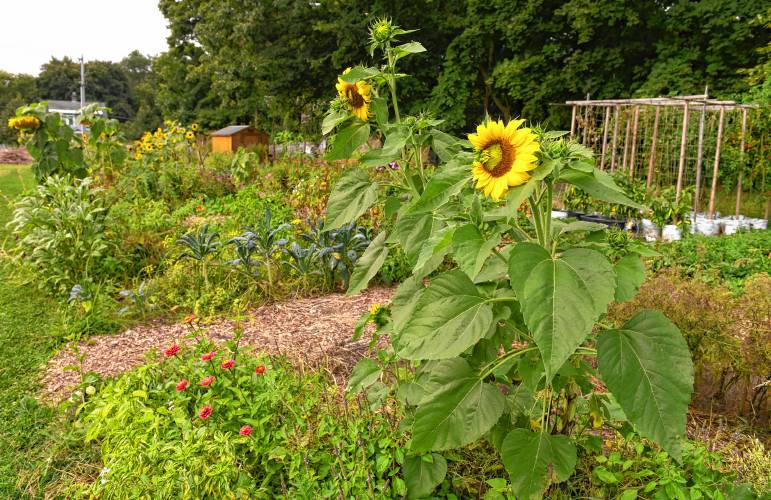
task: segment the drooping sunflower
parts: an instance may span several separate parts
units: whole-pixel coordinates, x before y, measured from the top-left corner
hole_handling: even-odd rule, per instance
[[[9,127],[19,130],[37,129],[41,126],[41,122],[36,116],[22,115],[24,116],[15,117],[8,120]]]
[[[370,84],[363,80],[353,83],[348,83],[338,76],[338,81],[336,88],[341,99],[349,105],[353,114],[362,120],[367,121],[369,116],[369,104],[372,98],[372,88]],[[351,68],[347,68],[343,74],[348,73]]]
[[[475,134],[469,134],[468,138],[476,151],[476,155],[472,171],[477,188],[497,201],[503,198],[509,188],[523,184],[530,178],[529,172],[536,167],[536,153],[541,149],[534,134],[529,128],[519,128],[525,120],[514,120],[504,125],[503,120],[486,122],[479,125]]]

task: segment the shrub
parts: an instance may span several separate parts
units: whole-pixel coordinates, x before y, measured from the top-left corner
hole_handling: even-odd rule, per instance
[[[324,496],[339,496],[347,498],[398,497],[406,492],[399,474],[403,455],[400,443],[394,440],[395,415],[371,412],[364,404],[340,406],[335,387],[321,373],[299,373],[284,360],[237,351],[235,341],[226,347],[203,342],[195,348],[166,349],[165,358],[109,381],[92,397],[83,389],[77,402],[77,422],[81,422],[86,441],[98,443],[104,467],[92,484],[82,486],[82,491],[104,498],[135,498],[147,495],[156,498],[262,498]],[[217,350],[211,357],[203,354]]]
[[[19,239],[14,250],[21,264],[31,269],[41,286],[53,292],[61,294],[69,291],[73,285],[95,279],[102,280],[115,274],[118,262],[112,257],[113,243],[105,237],[105,222],[107,215],[102,189],[92,187],[92,179],[74,180],[68,177],[49,177],[31,194],[21,199],[15,206],[12,220],[8,223]]]

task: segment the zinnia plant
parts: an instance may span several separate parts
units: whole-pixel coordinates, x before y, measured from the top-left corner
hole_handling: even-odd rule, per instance
[[[524,120],[484,120],[465,141],[437,129],[442,120],[427,115],[405,116],[399,113],[396,83],[399,60],[425,50],[418,42],[397,43],[397,38],[408,32],[381,20],[372,26],[370,50],[383,53],[382,64],[374,67],[354,67],[339,77],[353,97],[353,85],[371,94],[366,116],[333,102],[323,124],[323,133],[336,132],[327,159],[336,160],[358,159],[360,164],[345,171],[327,200],[328,230],[353,222],[374,205],[383,205],[387,223],[356,264],[347,293],[358,293],[380,269],[392,247],[400,246],[412,267],[412,277],[401,284],[377,325],[392,341],[379,360],[364,359],[355,367],[349,383],[352,393],[376,387],[367,397],[382,398],[387,392],[379,380],[399,379],[390,392],[409,409],[410,454],[405,461],[405,481],[416,492],[429,492],[444,479],[448,467],[441,453],[484,439],[498,450],[516,498],[539,498],[552,484],[567,480],[574,472],[579,450],[597,452],[590,429],[609,421],[625,421],[679,461],[693,382],[693,368],[688,348],[678,329],[658,311],[641,311],[624,325],[611,325],[605,317],[609,303],[632,299],[644,278],[643,245],[630,247],[630,253],[610,259],[603,226],[594,223],[551,220],[552,194],[557,184],[569,184],[595,198],[640,209],[606,173],[596,168],[591,150],[563,138],[567,134],[525,126]],[[384,146],[358,153],[374,132]],[[429,148],[440,162],[435,168],[425,164]]]

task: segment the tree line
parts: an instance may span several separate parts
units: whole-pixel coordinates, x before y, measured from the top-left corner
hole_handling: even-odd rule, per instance
[[[153,126],[163,117],[199,123],[208,130],[234,123],[252,123],[268,131],[291,130],[312,136],[318,134],[320,117],[333,93],[336,78],[347,66],[375,63],[362,47],[371,21],[387,16],[405,29],[420,29],[411,36],[428,50],[406,62],[405,72],[413,76],[400,80],[408,113],[428,111],[444,121],[444,127],[457,133],[486,114],[507,118],[519,115],[557,127],[566,127],[570,110],[555,104],[580,97],[607,98],[702,93],[706,84],[716,97],[736,97],[751,91],[746,72],[768,64],[769,52],[760,50],[767,44],[770,9],[756,0],[651,0],[629,1],[607,0],[347,0],[159,0],[159,7],[170,27],[169,49],[153,60],[135,52],[119,63],[92,61],[86,67],[89,98],[106,102],[116,116],[126,121],[130,136]],[[43,67],[39,78],[0,73],[0,111],[3,119],[19,101],[49,98],[65,99],[78,88],[79,69],[74,61],[53,59]],[[0,126],[0,143],[3,139],[5,119]]]

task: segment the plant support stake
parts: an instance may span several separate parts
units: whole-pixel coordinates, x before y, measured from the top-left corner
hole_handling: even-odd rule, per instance
[[[682,129],[680,149],[679,164],[676,188],[676,201],[679,201],[682,189],[684,169],[685,169],[687,132],[688,124],[689,102],[686,100],[684,104],[683,120]]]
[[[740,142],[740,151],[739,172],[738,176],[736,197],[735,214],[738,218],[740,214],[742,191],[744,164],[744,159],[745,139],[747,119],[747,110],[745,107],[742,111],[742,120]]]
[[[712,185],[711,188],[708,215],[710,219],[714,219],[714,208],[716,196],[718,171],[720,159],[721,145],[723,131],[725,108],[721,107],[719,116],[718,133],[717,132],[715,159],[713,169]]]

